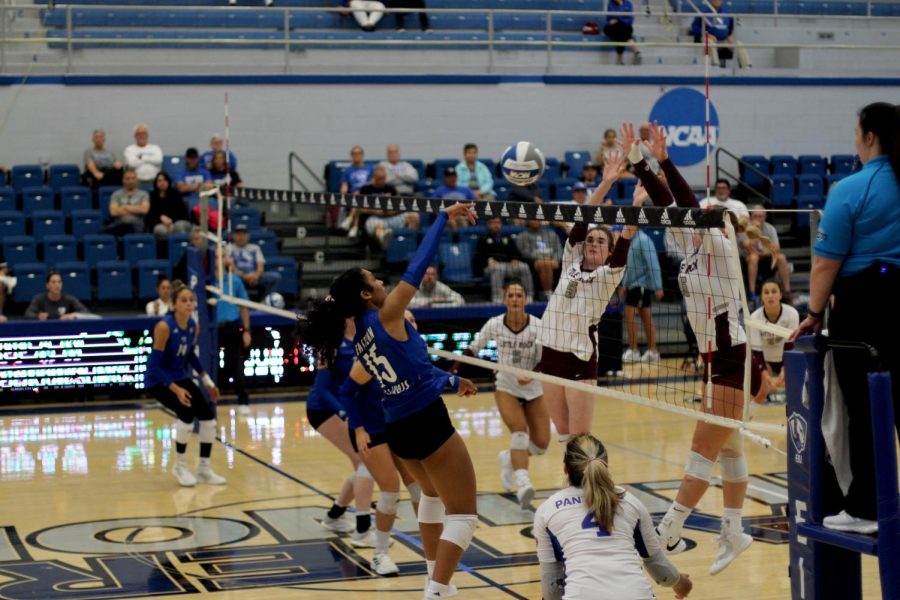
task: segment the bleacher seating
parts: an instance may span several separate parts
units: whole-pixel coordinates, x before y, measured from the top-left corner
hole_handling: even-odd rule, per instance
[[[567,168],[567,177],[576,179],[581,178],[584,164],[591,160],[591,153],[588,151],[567,151],[564,155],[564,161]]]
[[[797,160],[795,157],[788,155],[772,155],[770,158],[770,172],[772,176],[781,175],[789,175],[794,176],[797,172]]]
[[[824,189],[823,178],[821,175],[811,174],[813,175],[806,174],[797,176],[797,192],[798,196],[812,196],[821,198],[824,194],[825,190]]]
[[[13,266],[23,263],[32,263],[37,262],[37,247],[34,238],[30,236],[9,236],[3,238],[2,243],[3,254],[6,262]]]
[[[109,207],[112,194],[122,188],[119,186],[101,186],[98,190],[98,206],[103,218],[104,222],[110,219]]]
[[[117,257],[117,248],[115,236],[108,234],[90,234],[84,236],[82,241],[84,261],[91,266],[96,266],[99,262],[106,261],[114,261]]]
[[[793,205],[793,201],[795,194],[795,179],[793,175],[774,175],[772,178],[772,184],[770,192],[770,197],[775,208],[789,208]]]
[[[71,295],[82,301],[82,303],[87,303],[91,297],[90,267],[85,262],[69,261],[67,262],[61,262],[56,265],[56,269],[62,277],[64,293]]]
[[[133,296],[130,264],[124,261],[112,260],[102,260],[96,263],[97,283],[97,290],[96,299],[101,300],[131,300]]]
[[[71,211],[72,235],[77,239],[81,239],[88,235],[99,233],[103,223],[102,213],[98,210],[92,209],[80,209]]]
[[[143,259],[137,262],[138,284],[138,297],[143,300],[156,298],[156,286],[161,276],[171,277],[172,266],[167,260],[153,259]]]
[[[407,263],[416,250],[418,244],[416,232],[410,229],[396,229],[386,250],[385,261],[388,265],[393,265]]]
[[[447,282],[469,283],[481,281],[481,277],[475,277],[472,268],[472,258],[473,252],[468,243],[454,243],[440,243],[438,251],[439,261],[442,267],[441,279]]]
[[[55,194],[51,188],[43,186],[32,186],[21,189],[23,211],[26,215],[30,215],[36,211],[55,210]]]
[[[23,214],[16,211],[0,211],[0,239],[6,239],[11,236],[24,236],[26,232],[26,222]]]
[[[59,263],[74,261],[77,257],[77,242],[73,236],[65,235],[48,235],[42,239],[43,253],[43,259],[46,264],[52,268],[56,268]]]
[[[740,171],[740,175],[743,181],[748,185],[755,188],[761,187],[765,185],[766,181],[763,176],[751,169],[747,168],[746,169],[742,163]],[[770,164],[769,159],[764,156],[758,155],[746,155],[741,157],[741,160],[749,164],[767,176],[770,172]]]
[[[831,165],[832,173],[839,174],[837,173],[847,174],[851,173],[855,162],[855,157],[852,155],[842,155],[838,154],[831,157]]]
[[[4,187],[0,187],[0,211],[13,211],[17,210],[16,194],[14,189]]]
[[[123,259],[131,265],[136,265],[138,261],[147,260],[151,260],[156,258],[156,241],[154,235],[147,233],[131,233],[123,236]]]
[[[70,186],[79,185],[81,175],[78,166],[74,164],[58,164],[50,166],[48,173],[48,181],[49,185],[53,190],[58,191],[65,186]]]
[[[93,209],[93,194],[90,188],[76,185],[71,186],[65,186],[60,188],[60,209],[67,214],[71,214],[73,210]]]
[[[185,250],[190,244],[190,234],[182,234],[172,233],[167,237],[168,257],[170,265],[174,266],[179,262],[184,254]]]
[[[48,235],[61,235],[65,234],[65,219],[63,213],[58,211],[41,210],[33,213],[31,217],[32,229],[32,234],[37,240],[41,240]]]
[[[26,303],[31,301],[34,296],[46,290],[46,280],[49,269],[44,263],[31,262],[29,263],[22,263],[15,266],[15,271],[17,279],[17,284],[13,291],[13,300],[18,303]]]
[[[258,245],[267,259],[278,255],[279,251],[278,246],[278,235],[271,231],[257,230],[251,232],[250,239],[251,242]]]
[[[44,182],[43,180],[44,176],[42,166],[32,164],[28,165],[16,165],[12,167],[11,178],[12,187],[17,191],[21,191],[23,188],[28,187],[42,186]]]
[[[293,297],[298,294],[299,287],[298,268],[296,260],[292,257],[276,256],[271,256],[266,259],[265,270],[277,272],[282,275],[277,287],[277,292]]]
[[[232,226],[239,224],[243,224],[247,226],[248,230],[257,230],[262,227],[261,216],[261,212],[256,207],[235,207],[231,212]]]
[[[826,174],[826,161],[824,157],[815,155],[801,155],[798,157],[799,167],[799,173],[802,175],[817,175],[823,178]]]

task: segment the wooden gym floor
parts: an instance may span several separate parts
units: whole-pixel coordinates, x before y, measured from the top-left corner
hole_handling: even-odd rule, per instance
[[[251,418],[239,417],[233,404],[219,407],[219,438],[213,450],[212,467],[229,480],[225,487],[180,488],[170,473],[174,450],[170,416],[154,404],[143,402],[97,410],[69,408],[0,411],[0,598],[137,598],[202,593],[221,598],[336,598],[348,594],[361,599],[374,592],[389,592],[397,599],[421,599],[424,575],[415,522],[404,492],[391,555],[402,569],[400,578],[377,578],[367,570],[371,551],[351,548],[348,537],[325,531],[318,523],[349,471],[349,462],[308,426],[304,403],[285,398],[256,399]],[[453,581],[460,589],[459,598],[540,598],[539,573],[530,532],[532,513],[520,510],[513,496],[501,493],[496,455],[510,440],[488,392],[467,399],[445,396],[450,412],[471,453],[478,475],[480,523],[474,541]],[[715,554],[721,491],[711,488],[691,520],[686,535],[693,547],[673,561],[695,581],[695,599],[785,599],[790,597],[785,506],[784,456],[748,443],[747,452],[752,478],[744,515],[757,541],[733,565],[715,578],[706,574]],[[614,478],[638,494],[657,517],[664,512],[679,483],[694,423],[689,418],[600,397],[592,431],[608,445]],[[539,491],[535,504],[562,486],[561,448],[553,441],[547,455],[532,459],[531,478]],[[879,598],[875,561],[864,561],[866,598]],[[766,406],[759,418],[776,422],[784,407]],[[196,437],[187,450],[193,464],[196,459]],[[656,588],[659,598],[672,598],[671,590]]]

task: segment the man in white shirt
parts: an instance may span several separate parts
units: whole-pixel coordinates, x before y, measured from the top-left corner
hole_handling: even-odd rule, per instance
[[[378,166],[385,169],[387,184],[392,185],[400,195],[414,195],[415,191],[414,185],[418,181],[419,177],[417,170],[409,162],[401,160],[400,150],[398,144],[388,144],[386,151],[387,160],[381,162]]]
[[[139,124],[134,127],[134,135],[135,143],[127,146],[124,152],[124,157],[127,168],[134,169],[141,184],[148,183],[152,184],[156,176],[160,172],[163,162],[164,155],[160,146],[148,143],[149,136],[147,125]]]
[[[730,197],[731,190],[730,183],[724,179],[718,179],[715,184],[714,191],[714,197],[705,199],[700,202],[700,207],[704,209],[708,207],[722,207],[734,213],[738,219],[745,218],[749,218],[749,211],[744,203]]]
[[[418,291],[409,304],[409,308],[421,308],[433,306],[457,306],[465,303],[462,295],[455,291],[445,284],[439,281],[437,268],[429,265],[423,278]]]
[[[258,245],[249,243],[249,232],[246,224],[238,224],[234,226],[232,236],[233,242],[226,247],[226,254],[232,259],[235,274],[239,276],[248,289],[260,287],[264,298],[275,291],[282,275],[274,271],[264,272],[265,259],[261,249]]]

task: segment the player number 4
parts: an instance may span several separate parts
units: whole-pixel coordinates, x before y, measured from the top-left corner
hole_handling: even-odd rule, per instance
[[[602,525],[597,522],[593,513],[588,512],[582,522],[582,529],[597,529],[597,537],[605,537],[610,535],[602,526]]]

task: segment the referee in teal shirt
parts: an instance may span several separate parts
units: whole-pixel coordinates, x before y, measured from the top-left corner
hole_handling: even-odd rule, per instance
[[[816,237],[810,287],[809,315],[798,331],[820,331],[830,295],[834,298],[828,325],[829,337],[836,340],[862,341],[874,346],[891,373],[895,420],[900,431],[900,313],[896,306],[900,293],[900,119],[900,108],[889,103],[873,103],[860,110],[856,132],[856,148],[863,166],[862,170],[840,181],[830,192]],[[871,415],[867,379],[867,357],[860,351],[833,349],[834,364],[849,416],[850,461],[853,478],[841,513],[824,519],[824,526],[834,529],[872,534],[877,530],[876,495]]]
[[[244,373],[244,364],[246,357],[246,349],[250,347],[251,339],[249,308],[219,299],[216,305],[216,320],[218,327],[218,346],[224,349],[224,369],[219,369],[219,386],[221,390],[230,380],[238,399],[240,413],[245,415],[250,413],[249,402]],[[224,269],[223,294],[245,300],[249,299],[246,289],[240,277],[230,270],[231,259],[223,255],[220,260],[224,261]]]

